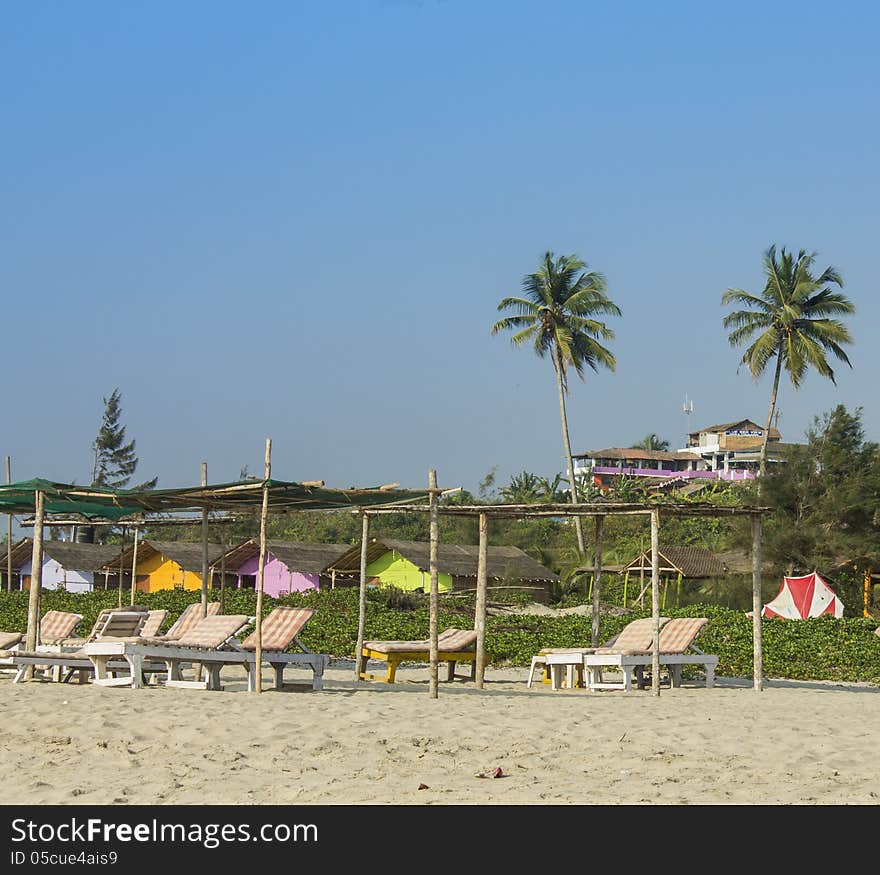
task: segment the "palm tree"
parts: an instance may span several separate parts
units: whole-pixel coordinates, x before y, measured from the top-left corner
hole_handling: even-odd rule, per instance
[[[510,340],[515,347],[532,342],[535,352],[542,358],[549,354],[554,367],[559,400],[562,432],[570,488],[569,492],[572,504],[578,504],[565,401],[568,392],[568,369],[572,368],[582,380],[586,366],[597,372],[600,365],[613,371],[616,366],[615,356],[598,341],[614,338],[613,332],[597,315],[620,315],[621,311],[607,296],[605,278],[601,273],[587,270],[587,264],[574,254],[555,258],[553,252],[547,251],[537,272],[526,275],[522,282],[522,297],[505,297],[498,305],[498,311],[512,311],[513,315],[498,320],[492,327],[492,335],[511,329],[515,331]],[[575,516],[578,545],[581,554],[585,551],[580,516]]]
[[[632,445],[631,448],[635,448],[647,450],[660,451],[668,451],[670,447],[669,441],[660,439],[655,433],[650,433],[641,441]]]
[[[747,308],[729,313],[723,320],[724,327],[731,330],[729,340],[731,346],[749,343],[741,360],[757,380],[775,356],[775,370],[768,414],[759,457],[760,476],[765,475],[767,441],[776,404],[781,371],[785,367],[796,390],[808,369],[812,368],[836,384],[834,372],[828,361],[828,352],[852,367],[842,345],[854,342],[850,332],[837,317],[854,314],[856,308],[846,296],[827,287],[831,285],[844,286],[838,270],[829,266],[816,278],[811,273],[816,254],[800,250],[796,256],[782,248],[778,259],[775,244],[766,249],[763,260],[766,283],[761,293],[754,295],[737,288],[729,288],[722,294],[722,305],[739,304]]]

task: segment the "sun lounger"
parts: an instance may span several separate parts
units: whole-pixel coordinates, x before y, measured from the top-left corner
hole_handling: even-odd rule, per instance
[[[619,649],[642,651],[650,648],[653,640],[653,617],[632,620],[617,636],[597,647],[569,648],[544,648],[532,658],[527,686],[531,687],[536,668],[540,665],[544,665],[545,682],[549,682],[554,690],[561,687],[561,677],[563,668],[567,670],[569,688],[576,684],[583,687],[584,655],[602,651],[612,647]],[[670,618],[661,617],[659,620],[661,628]],[[576,672],[579,677],[576,683],[574,676]]]
[[[708,618],[675,618],[666,623],[660,631],[659,648],[659,664],[668,668],[672,687],[681,686],[681,666],[690,664],[703,666],[706,673],[706,687],[714,686],[714,674],[718,661],[718,656],[704,653],[694,645],[694,640],[708,624]],[[583,661],[589,689],[632,689],[632,675],[636,675],[639,688],[644,688],[643,668],[652,664],[652,653],[650,647],[640,650],[629,650],[616,647],[599,649],[594,653],[584,654]],[[602,668],[610,668],[623,673],[622,682],[607,682],[602,679]]]
[[[168,636],[122,640],[101,640],[85,645],[84,650],[94,666],[96,685],[141,687],[145,661],[164,662],[167,671],[166,686],[208,689],[221,689],[220,672],[224,665],[235,664],[244,666],[248,679],[248,689],[253,686],[254,655],[243,650],[235,637],[255,619],[244,615],[210,615],[203,618],[187,632],[173,639]],[[107,669],[112,659],[126,659],[131,673],[126,677],[110,677]],[[184,680],[181,671],[182,666],[197,663],[205,670],[206,679]]]
[[[401,662],[408,661],[426,662],[430,660],[430,639],[404,641],[365,641],[359,660],[358,673],[361,679],[383,680],[390,684],[394,682],[397,669]],[[457,662],[472,662],[470,678],[474,679],[476,672],[476,645],[477,633],[472,630],[461,630],[451,627],[438,635],[438,659],[448,663],[448,682],[455,678],[455,666]],[[368,659],[380,660],[387,663],[387,671],[384,677],[366,673]],[[485,661],[489,662],[491,657],[487,653]]]
[[[93,666],[83,648],[77,650],[55,651],[27,651],[22,649],[12,654],[11,661],[17,670],[14,683],[23,680],[29,667],[51,668],[55,680],[62,680],[61,672],[66,669],[68,673],[65,680],[69,679],[73,673],[78,673],[81,683],[92,672]],[[129,611],[114,609],[108,611],[102,619],[94,642],[105,640],[131,640],[136,638],[147,617],[147,612]]]
[[[322,690],[324,668],[329,664],[329,655],[312,653],[299,640],[298,635],[316,611],[312,609],[280,606],[273,609],[261,622],[262,649],[262,661],[268,663],[274,671],[274,683],[276,689],[284,689],[284,669],[291,665],[300,665],[310,668],[312,672],[312,689]],[[242,650],[255,655],[256,645],[256,632],[254,632],[241,644]],[[286,652],[290,644],[296,644],[302,652],[294,653]]]
[[[158,635],[154,637],[160,637],[168,640],[172,640],[187,633],[198,624],[202,617],[200,602],[195,602],[185,608],[164,635]],[[220,602],[207,602],[207,616],[217,616],[220,612]]]
[[[36,652],[56,652],[64,649],[63,643],[73,632],[82,619],[82,615],[78,613],[48,610],[40,621],[38,640],[36,647]],[[1,632],[0,637],[0,671],[18,671],[12,660],[13,656],[24,649],[26,634],[15,632]]]

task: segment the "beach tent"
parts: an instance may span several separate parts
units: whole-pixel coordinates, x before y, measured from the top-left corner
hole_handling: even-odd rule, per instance
[[[843,603],[816,571],[808,575],[800,577],[785,577],[779,592],[773,600],[763,606],[762,616],[770,618],[799,619],[829,615],[839,618],[843,616]]]

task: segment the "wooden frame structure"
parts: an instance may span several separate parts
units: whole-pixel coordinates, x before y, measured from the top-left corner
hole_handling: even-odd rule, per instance
[[[260,509],[260,561],[257,592],[255,665],[262,665],[261,628],[262,583],[266,549],[266,521],[269,510],[286,513],[297,510],[350,510],[362,515],[361,567],[358,630],[355,664],[356,681],[365,637],[366,593],[366,560],[370,516],[392,513],[428,513],[430,521],[429,697],[438,698],[438,584],[437,553],[440,514],[478,518],[479,548],[475,626],[477,633],[475,684],[480,690],[484,686],[488,531],[488,518],[569,517],[593,517],[596,525],[592,635],[597,641],[600,594],[602,533],[606,516],[648,516],[651,525],[653,642],[652,649],[652,693],[659,697],[659,627],[660,605],[659,542],[661,515],[672,517],[750,517],[752,533],[753,625],[753,689],[763,690],[761,560],[762,517],[771,511],[766,507],[726,507],[697,502],[675,504],[600,502],[586,504],[506,505],[440,505],[440,496],[459,490],[438,489],[435,469],[430,471],[427,491],[397,489],[397,483],[372,489],[325,490],[323,481],[297,483],[271,480],[271,439],[266,440],[265,479],[191,488],[140,492],[58,484],[43,480],[0,486],[0,510],[34,512],[33,573],[29,602],[26,648],[32,650],[37,640],[41,583],[43,525],[53,521],[46,518],[47,506],[51,514],[87,514],[86,519],[105,519],[120,525],[147,524],[147,514],[193,511]],[[261,673],[257,670],[253,689],[261,692]]]

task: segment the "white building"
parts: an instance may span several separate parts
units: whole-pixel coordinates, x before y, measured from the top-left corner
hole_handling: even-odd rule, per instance
[[[119,546],[60,541],[43,541],[42,589],[63,589],[73,592],[91,592],[95,586],[95,576],[100,569],[119,555]],[[32,572],[32,559],[28,554],[18,568],[22,589],[29,589]],[[28,548],[21,543],[15,547],[17,551]],[[98,586],[104,584],[102,574]],[[31,539],[26,539],[28,547]]]

